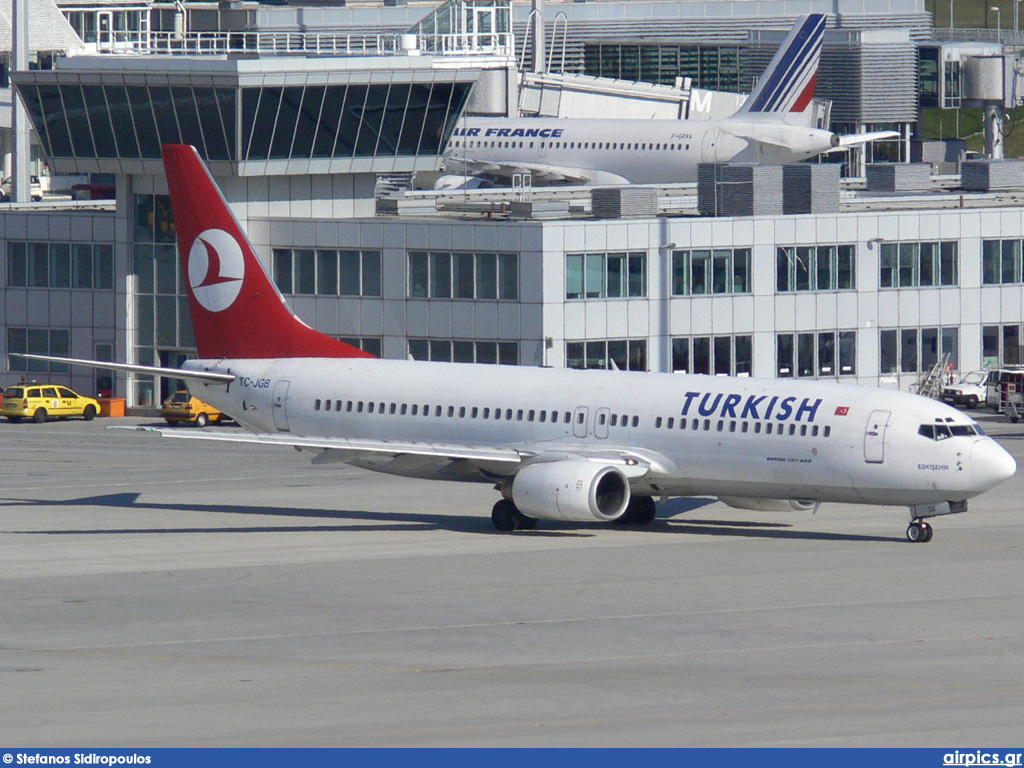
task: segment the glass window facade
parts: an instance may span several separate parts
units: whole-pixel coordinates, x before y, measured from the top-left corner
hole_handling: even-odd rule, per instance
[[[1022,283],[1022,240],[984,240],[982,247],[982,283],[988,285]]]
[[[713,90],[733,92],[744,91],[740,86],[740,56],[738,47],[679,44],[593,42],[584,44],[584,74],[659,84],[674,85],[676,77],[691,77],[695,87]]]
[[[855,290],[855,248],[851,245],[839,245],[837,246],[790,246],[777,248],[776,269],[776,287],[779,292],[808,291]]]
[[[241,88],[242,160],[337,158],[436,155],[442,154],[469,92],[471,83],[392,83]]]
[[[113,244],[105,244],[50,242],[27,242],[9,241],[8,245],[7,272],[7,287],[27,287],[113,290],[114,285]]]
[[[935,287],[958,285],[958,250],[956,242],[908,242],[906,243],[884,243],[880,245],[879,263],[880,269],[879,282],[880,288]]]
[[[856,375],[856,331],[845,331],[804,332],[798,333],[781,333],[776,335],[776,373],[779,378],[799,377],[824,378]]]
[[[741,293],[749,293],[751,289],[750,279],[751,269],[751,250],[747,248],[706,250],[674,251],[672,259],[672,296]]]
[[[999,325],[987,325],[982,327],[982,350],[983,362],[985,366],[1011,365],[1020,365],[1024,359],[1024,347],[1022,347],[1022,326],[1018,323]]]
[[[519,365],[519,343],[510,341],[430,339],[408,339],[408,351],[411,359],[447,362],[488,364]]]
[[[643,298],[647,296],[647,256],[644,252],[568,254],[566,258],[566,299],[571,299]]]
[[[35,81],[18,86],[47,156],[61,158],[160,159],[161,143],[195,144],[204,158],[211,161],[263,161],[275,159],[358,158],[441,155],[472,86],[470,82],[390,83],[245,87],[182,84],[159,85],[90,84]]]
[[[46,154],[52,157],[160,159],[160,143],[182,143],[195,145],[207,160],[235,160],[236,89],[228,87],[178,85],[173,87],[113,84],[96,85],[37,83],[19,87]]]
[[[606,340],[576,341],[566,341],[566,367],[581,369],[616,369],[622,371],[647,371],[647,341],[643,339],[608,339]]]
[[[883,374],[927,372],[948,355],[948,362],[955,369],[959,368],[959,329],[955,327],[892,329],[884,329],[879,332],[880,348],[879,372]]]
[[[738,335],[736,336],[702,336],[673,338],[672,343],[672,372],[712,375],[750,376],[752,371],[752,335]]]
[[[71,331],[66,329],[19,327],[8,327],[7,332],[7,352],[12,353],[22,353],[66,357],[70,356],[71,347],[70,342]],[[7,359],[8,371],[17,372],[67,373],[71,370],[67,364],[35,360],[29,360],[8,355]]]
[[[409,298],[464,299],[515,301],[519,296],[519,284],[518,255],[513,253],[482,253],[423,251],[410,251],[408,255],[408,294]]]
[[[308,249],[273,249],[273,276],[279,290],[284,294],[290,294],[381,297],[381,252],[376,250]]]

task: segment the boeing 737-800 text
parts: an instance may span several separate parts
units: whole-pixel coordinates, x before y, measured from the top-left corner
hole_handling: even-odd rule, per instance
[[[968,417],[939,402],[911,394],[823,382],[465,364],[377,359],[307,326],[292,313],[262,265],[194,147],[171,144],[163,152],[199,355],[181,370],[41,357],[185,379],[202,399],[235,418],[247,431],[208,432],[165,430],[167,435],[292,447],[315,453],[314,463],[343,462],[399,476],[492,483],[501,494],[491,514],[498,529],[532,528],[538,519],[646,524],[655,517],[655,498],[711,495],[736,508],[813,509],[823,502],[908,506],[910,511],[909,539],[924,542],[932,536],[925,517],[966,511],[967,500],[1007,480],[1016,470],[1014,459]]]

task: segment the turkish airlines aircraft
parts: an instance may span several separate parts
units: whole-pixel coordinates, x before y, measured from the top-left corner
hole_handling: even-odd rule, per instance
[[[513,174],[529,172],[536,183],[565,182],[599,184],[696,182],[699,163],[727,163],[786,164],[875,140],[899,137],[897,132],[885,131],[845,136],[807,126],[804,114],[813,97],[826,19],[825,14],[811,14],[801,18],[776,53],[757,86],[737,113],[724,120],[677,120],[522,118],[464,118],[454,131],[445,154],[445,173],[435,184],[436,189],[451,189],[475,186],[488,177],[510,178]]]
[[[248,433],[166,430],[165,435],[293,447],[316,454],[314,464],[341,462],[406,477],[489,483],[502,493],[491,515],[499,530],[529,529],[538,519],[646,524],[655,517],[655,497],[715,496],[728,505],[746,509],[815,509],[823,501],[910,507],[909,540],[928,541],[932,530],[923,518],[966,511],[967,500],[1009,479],[1017,469],[1013,458],[968,417],[940,402],[904,393],[823,382],[445,363],[378,359],[307,326],[293,314],[267,274],[194,147],[169,144],[164,158],[200,359],[187,361],[181,370],[27,355],[33,357],[186,379],[199,397],[235,418]]]

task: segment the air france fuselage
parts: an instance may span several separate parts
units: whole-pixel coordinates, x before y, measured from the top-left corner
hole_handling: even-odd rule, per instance
[[[597,119],[547,119],[465,118],[454,131],[446,153],[446,172],[457,173],[485,170],[487,162],[499,167],[532,169],[540,177],[545,173],[584,176],[595,183],[667,183],[696,180],[698,163],[721,162],[747,162],[765,164],[792,163],[826,152],[837,145],[837,136],[829,131],[774,122],[733,120],[714,121]]]
[[[908,505],[963,501],[1004,481],[1016,470],[1014,460],[969,418],[944,404],[901,392],[819,382],[455,364],[384,360],[294,358],[270,360],[188,361],[186,369],[228,371],[238,378],[228,386],[209,384],[200,395],[256,433],[311,438],[417,442],[512,449],[525,458],[601,452],[632,455],[651,467],[645,474],[629,479],[633,492],[653,496],[700,495]],[[495,482],[507,471],[500,460],[462,465],[428,456],[415,460],[369,454],[342,459],[375,470],[416,477]]]

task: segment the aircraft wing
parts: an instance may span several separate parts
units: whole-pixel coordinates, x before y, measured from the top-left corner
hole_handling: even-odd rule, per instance
[[[388,471],[398,474],[413,473],[428,466],[463,462],[490,477],[512,476],[525,464],[585,459],[600,464],[617,466],[629,478],[671,473],[667,460],[659,454],[641,450],[617,449],[587,450],[584,446],[541,444],[518,446],[496,446],[418,441],[359,439],[333,437],[303,437],[286,434],[266,434],[219,430],[191,431],[142,426],[110,427],[139,430],[179,439],[206,440],[293,448],[318,452],[312,463],[316,465],[355,462],[389,463]]]
[[[553,165],[545,163],[529,162],[508,163],[494,160],[481,160],[465,157],[449,157],[446,161],[447,172],[459,171],[469,174],[486,174],[502,178],[509,178],[518,173],[530,173],[534,179],[543,183],[562,182],[577,184],[600,183],[630,183],[626,178],[607,172],[588,169]]]
[[[110,362],[22,353],[8,353],[10,356],[43,361],[78,365],[105,370],[118,370],[167,378],[210,383],[214,382],[227,384],[238,378],[233,374],[221,372],[191,370]]]

